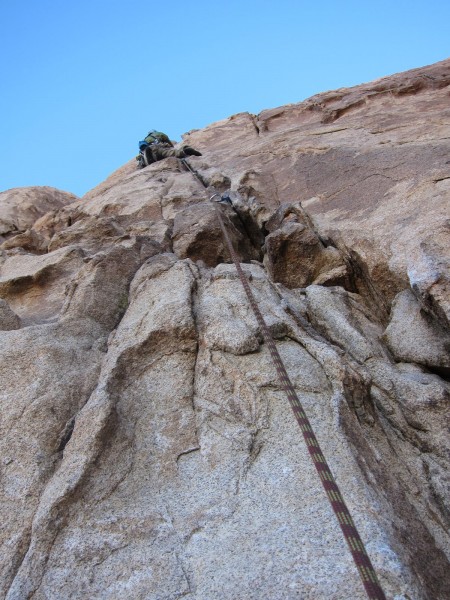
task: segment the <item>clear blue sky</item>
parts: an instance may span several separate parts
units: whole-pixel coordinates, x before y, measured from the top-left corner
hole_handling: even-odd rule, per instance
[[[163,131],[177,141],[183,133],[243,111],[258,113],[264,109],[301,101],[321,91],[359,84],[387,75],[436,62],[450,56],[450,0],[309,1],[299,0],[229,0],[221,4],[213,1],[97,0],[0,0],[0,190],[31,185],[48,185],[82,195],[135,155],[138,142],[152,127]]]

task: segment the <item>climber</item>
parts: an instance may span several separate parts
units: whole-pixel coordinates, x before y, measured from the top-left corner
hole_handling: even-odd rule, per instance
[[[143,168],[155,162],[168,157],[184,158],[188,156],[202,156],[200,152],[187,145],[180,148],[175,148],[173,144],[166,134],[152,129],[145,138],[139,142],[139,153],[136,159],[138,162],[138,168]]]

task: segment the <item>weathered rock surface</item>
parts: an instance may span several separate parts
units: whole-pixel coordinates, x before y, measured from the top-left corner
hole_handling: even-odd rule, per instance
[[[47,206],[36,189],[36,213],[28,189],[14,191],[17,204],[12,212],[9,192],[0,195],[0,222],[9,224],[0,251],[0,597],[10,600],[80,598],[105,599],[282,600],[363,600],[366,595],[277,378],[269,353],[225,245],[210,195],[230,189],[231,203],[217,206],[268,326],[360,532],[389,600],[446,600],[449,596],[449,409],[448,256],[450,61],[445,62],[349,89],[321,94],[304,102],[253,115],[241,114],[185,136],[204,156],[188,160],[198,179],[177,159],[167,159],[138,171],[133,159],[81,199],[63,197]]]
[[[298,207],[294,205],[282,205],[271,219],[266,223],[266,229],[270,232],[265,239],[265,254],[264,263],[272,279],[290,288],[300,288],[316,283],[324,285],[340,285],[349,287],[350,283],[347,266],[339,251],[331,246],[326,247],[312,226],[309,219],[299,203]]]
[[[219,166],[222,173],[230,179],[232,187],[248,198],[257,197],[260,204],[266,207],[266,219],[279,204],[301,202],[324,239],[329,238],[361,273],[362,280],[369,280],[373,299],[387,314],[391,302],[397,293],[411,286],[447,326],[449,317],[449,277],[447,260],[450,243],[448,201],[450,190],[449,142],[448,137],[450,64],[448,60],[429,67],[382,79],[366,85],[324,93],[301,103],[264,111],[257,116],[243,113],[190,134],[185,140],[194,146],[205,149],[203,159],[206,174]],[[365,281],[358,281],[358,289],[362,290]]]
[[[18,188],[14,188],[0,193],[0,204],[1,208],[0,223],[0,243],[9,236],[24,232],[33,226],[37,219],[47,213],[51,210],[60,208],[77,200],[76,195],[47,186],[34,186],[36,187]]]
[[[19,329],[21,325],[21,320],[14,312],[10,307],[8,303],[4,299],[0,299],[0,330],[6,330]]]
[[[405,290],[397,295],[392,306],[390,322],[384,334],[385,341],[397,361],[417,363],[427,367],[449,369],[448,374],[450,374],[450,337],[448,331],[437,325],[421,308],[419,303],[411,291]]]

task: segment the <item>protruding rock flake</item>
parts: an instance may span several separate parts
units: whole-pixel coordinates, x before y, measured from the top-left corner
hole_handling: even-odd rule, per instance
[[[348,89],[341,89],[255,115],[242,113],[185,135],[183,142],[203,153],[181,160],[171,157],[138,170],[134,158],[82,198],[48,187],[21,188],[0,192],[0,600],[59,600],[67,598],[151,600],[360,600],[383,597],[368,593],[373,575],[352,526],[356,527],[386,598],[398,600],[446,600],[450,597],[449,416],[450,335],[449,330],[450,60],[446,61]],[[255,316],[224,238],[225,230],[264,322]],[[281,360],[299,405],[290,410]],[[265,336],[265,325],[274,341],[278,357]]]

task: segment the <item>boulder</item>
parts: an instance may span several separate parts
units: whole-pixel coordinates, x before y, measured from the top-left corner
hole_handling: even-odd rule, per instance
[[[172,238],[174,252],[180,258],[190,258],[195,261],[201,260],[207,266],[215,266],[221,262],[231,262],[231,257],[221,230],[216,210],[220,212],[225,226],[240,261],[245,261],[259,258],[259,253],[253,246],[237,213],[229,206],[204,202],[205,203],[191,205],[176,214],[174,221]]]
[[[270,232],[265,239],[265,249],[264,264],[273,280],[290,288],[305,287],[313,283],[324,285],[340,285],[350,287],[349,275],[347,266],[336,247],[326,246],[312,226],[311,222],[300,205],[283,205],[271,217],[264,226]]]
[[[383,338],[397,361],[402,362],[415,363],[435,369],[442,369],[450,374],[450,334],[440,326],[432,316],[423,310],[413,293],[409,290],[405,290],[397,295],[393,302],[390,322],[384,333]]]
[[[4,239],[10,236],[11,234],[22,233],[34,225],[37,220],[48,212],[67,205],[78,200],[77,196],[68,192],[64,192],[55,188],[44,186],[33,186],[35,187],[15,188],[0,193],[0,234]]]

